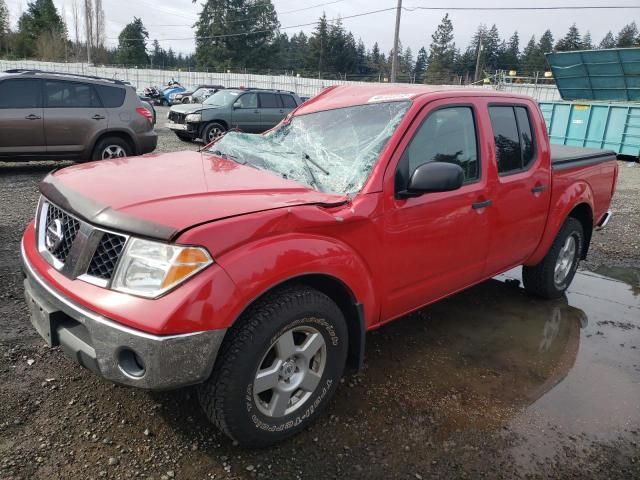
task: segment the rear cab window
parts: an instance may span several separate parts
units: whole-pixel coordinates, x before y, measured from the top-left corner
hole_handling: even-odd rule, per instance
[[[0,109],[17,109],[36,108],[41,107],[42,103],[41,98],[41,81],[38,79],[9,79],[0,82]]]
[[[496,148],[496,157],[499,175],[507,175],[520,172],[529,168],[535,157],[535,144],[529,115],[527,107],[519,105],[494,105],[489,107],[489,111]]]

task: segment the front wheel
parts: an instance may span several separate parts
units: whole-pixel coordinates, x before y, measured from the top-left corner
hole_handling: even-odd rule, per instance
[[[310,424],[333,396],[343,372],[347,355],[348,335],[344,317],[341,311],[331,299],[319,291],[302,285],[277,290],[258,301],[238,321],[229,332],[210,378],[199,389],[199,400],[207,415],[223,432],[243,446],[262,447],[276,443],[295,434]]]
[[[575,275],[584,247],[584,233],[582,225],[577,219],[569,217],[563,224],[547,254],[540,263],[534,266],[523,266],[523,281],[525,289],[528,293],[544,298],[553,299],[561,297],[569,286]]]
[[[226,128],[221,124],[216,122],[213,122],[208,124],[204,127],[202,135],[202,139],[205,145],[210,143],[214,140],[222,135],[226,132]]]

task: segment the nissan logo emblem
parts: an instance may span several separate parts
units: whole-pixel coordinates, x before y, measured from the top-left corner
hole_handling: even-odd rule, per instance
[[[47,249],[51,251],[55,251],[61,244],[63,240],[63,222],[59,219],[54,219],[47,228],[45,236],[45,242]]]

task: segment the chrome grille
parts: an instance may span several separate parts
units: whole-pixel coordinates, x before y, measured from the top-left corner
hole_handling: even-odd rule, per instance
[[[87,271],[87,275],[93,276],[102,279],[107,280],[111,279],[117,263],[126,242],[126,237],[111,233],[105,233],[97,247]]]
[[[104,230],[96,227],[76,217],[42,197],[40,202],[37,223],[37,245],[40,253],[48,263],[70,279],[78,278],[98,286],[107,287],[126,244],[129,236]]]
[[[186,123],[185,122],[186,115],[178,112],[170,111],[168,116],[169,120],[175,123],[182,124]]]
[[[70,251],[74,241],[80,228],[79,221],[54,205],[50,204],[48,209],[47,207],[45,226],[45,239],[48,230],[53,229],[58,225],[62,226],[60,232],[63,239],[58,243],[45,243],[46,249],[61,262],[64,263]],[[55,224],[57,220],[60,224]]]

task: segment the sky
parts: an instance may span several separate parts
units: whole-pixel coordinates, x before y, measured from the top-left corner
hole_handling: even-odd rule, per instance
[[[583,35],[589,29],[593,41],[598,43],[610,29],[615,33],[628,23],[634,20],[640,25],[640,10],[620,10],[522,11],[449,11],[453,24],[456,45],[464,49],[469,43],[479,23],[497,26],[502,38],[509,38],[514,30],[518,30],[522,49],[532,35],[540,36],[547,27],[553,32],[555,40],[563,36],[574,21]],[[193,25],[201,8],[202,0],[194,4],[189,0],[103,0],[106,20],[107,43],[112,46],[117,45],[117,37],[122,28],[136,16],[142,19],[150,34],[150,40],[157,38],[165,49],[172,47],[176,52],[189,53],[195,50]],[[314,22],[325,11],[328,18],[346,17],[352,15],[396,6],[398,0],[273,0],[282,28]],[[403,0],[403,7],[427,6],[434,7],[453,7],[548,6],[621,5],[638,6],[638,0],[539,0],[535,2],[520,0],[503,1],[493,0]],[[368,49],[377,41],[382,51],[387,52],[392,48],[395,19],[395,10],[354,18],[344,18],[343,25],[352,32],[357,39],[361,37]],[[402,11],[400,38],[404,47],[410,46],[415,55],[421,46],[429,47],[431,36],[446,11]],[[53,0],[60,12],[64,9],[69,30],[73,32],[71,11],[73,2],[83,3],[82,0]],[[9,8],[13,26],[26,6],[28,0],[5,0]],[[301,30],[309,33],[313,31],[313,25],[299,28],[283,28],[290,35]]]

